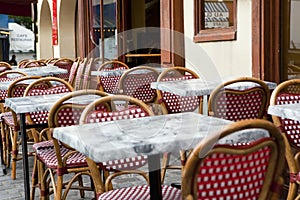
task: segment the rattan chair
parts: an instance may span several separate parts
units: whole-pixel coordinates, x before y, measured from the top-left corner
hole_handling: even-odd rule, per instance
[[[29,61],[25,64],[23,65],[25,66],[21,67],[19,64],[19,68],[26,68],[38,67],[42,67],[47,65],[44,61],[34,60],[33,61]]]
[[[71,67],[69,75],[68,81],[74,88],[75,83],[75,79],[78,67],[79,66],[80,60],[78,57],[73,63]]]
[[[52,128],[64,126],[69,126],[79,124],[79,119],[83,110],[92,100],[107,96],[107,94],[103,92],[94,90],[78,90],[70,93],[60,99],[54,104],[49,112],[48,119],[48,124],[49,128],[43,130],[40,135],[40,142],[32,145],[36,152],[36,156],[39,161],[38,166],[39,166],[38,175],[41,188],[41,193],[43,198],[49,197],[50,194],[54,193],[55,199],[66,199],[70,189],[76,189],[80,190],[81,198],[84,195],[83,190],[93,190],[93,188],[83,186],[82,182],[81,175],[88,175],[87,170],[87,164],[85,158],[85,156],[64,145],[62,145],[55,139],[51,137]],[[85,95],[88,101],[84,100],[80,102],[73,103],[72,101]],[[79,179],[79,185],[74,187],[74,183]],[[71,176],[67,176],[65,175],[73,173],[75,174]],[[49,191],[52,187],[53,191]],[[102,110],[102,107],[98,108]]]
[[[202,96],[181,97],[181,96],[173,94],[174,93],[165,92],[160,90],[156,90],[157,92],[157,102],[161,105],[162,111],[164,114],[168,114],[186,112],[190,112],[197,111],[202,114],[202,100],[203,100]],[[200,77],[197,73],[190,69],[182,67],[176,66],[178,67],[171,67],[164,70],[159,76],[156,82],[171,81],[177,81],[191,79],[197,79]]]
[[[159,72],[155,69],[153,67],[143,66],[140,66],[129,69],[121,76],[119,83],[119,93],[122,94],[134,97],[148,104],[149,103],[154,103],[156,100],[156,90],[151,88],[151,82],[155,82],[159,76]]]
[[[119,81],[121,77],[122,76],[118,74],[118,75],[105,76],[100,75],[97,77],[98,81],[98,87],[100,91],[103,91],[112,94],[117,94],[118,92]],[[124,63],[120,61],[114,61],[116,60],[112,61],[108,61],[102,64],[98,69],[98,71],[103,71],[122,70],[126,70],[130,68]]]
[[[262,81],[258,79],[249,77],[242,77],[235,79],[231,80],[217,86],[210,95],[208,102],[208,109],[209,115],[230,120],[233,121],[237,121],[247,119],[253,119],[266,117],[267,109],[269,104],[270,98],[270,91],[267,85]],[[246,84],[250,86],[246,86]]]
[[[266,120],[258,119],[253,119],[236,122],[227,126],[218,133],[202,140],[194,149],[189,156],[186,164],[183,170],[182,177],[182,191],[183,199],[259,199],[263,200],[272,199],[278,199],[282,191],[276,191],[283,182],[283,178],[285,162],[285,149],[284,140],[279,130],[271,123]],[[252,141],[248,141],[244,143],[220,144],[215,144],[217,141],[235,134],[252,134],[246,130],[257,129],[261,129],[267,131],[269,135]]]
[[[0,61],[0,73],[1,73],[7,70],[12,70],[12,68],[10,64],[6,62],[2,61]]]
[[[93,161],[87,158],[90,167],[98,198],[99,199],[139,199],[139,192],[144,192],[149,197],[149,189],[148,185],[138,186],[130,188],[125,188],[113,190],[112,180],[116,177],[128,174],[138,174],[145,178],[146,183],[148,183],[148,178],[147,173],[138,169],[147,163],[147,156],[138,156],[133,158],[124,158],[125,162],[118,160],[114,160],[101,163],[105,172],[110,172],[110,174],[105,173],[106,180],[104,185],[98,168],[99,164],[94,163]],[[144,117],[149,116],[153,116],[154,114],[145,103],[133,97],[122,95],[112,95],[100,99],[88,105],[81,115],[80,122],[81,124],[90,123],[96,123],[123,119]],[[168,199],[175,199],[180,197],[180,191],[175,188],[168,186],[163,186],[163,195],[165,196],[170,195]],[[98,111],[94,108],[100,105],[109,105],[110,111],[108,112]],[[107,194],[102,192],[110,190]],[[115,194],[121,194],[119,196]]]
[[[75,78],[74,83],[74,89],[77,90],[81,90],[82,86],[84,73],[88,60],[89,59],[85,58],[83,60],[79,62],[77,69]]]
[[[61,58],[59,59],[54,62],[53,61],[53,65],[63,69],[66,69],[68,72],[64,74],[60,74],[55,77],[61,78],[67,81],[69,80],[70,72],[72,66],[74,61],[72,59],[68,58]]]
[[[16,167],[17,161],[22,159],[19,154],[18,152],[19,146],[21,142],[18,137],[20,128],[19,119],[19,118],[16,114],[16,113],[9,109],[5,109],[5,112],[2,113],[1,131],[3,142],[3,147],[6,149],[3,149],[4,154],[5,158],[6,164],[9,168],[11,161],[11,177],[13,180],[16,179]],[[24,94],[26,88],[29,84],[24,81],[28,81],[31,80],[33,81],[40,78],[39,76],[27,76],[20,78],[11,83],[7,91],[7,98],[18,97],[22,97]],[[27,138],[30,138],[28,139],[33,141],[33,135]]]
[[[29,62],[30,61],[32,61],[28,59],[24,59],[19,62],[17,67],[20,68],[24,68],[25,64]]]
[[[85,69],[84,69],[82,82],[81,89],[97,89],[95,88],[90,88],[91,84],[91,77],[92,79],[91,75],[92,67],[93,69],[94,59],[92,58],[90,58],[87,62]]]

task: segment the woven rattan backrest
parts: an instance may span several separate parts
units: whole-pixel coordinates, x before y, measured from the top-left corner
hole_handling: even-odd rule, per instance
[[[85,102],[87,101],[79,102],[74,103],[69,101],[77,97],[82,97],[86,96],[90,101],[107,96],[107,94],[103,92],[96,90],[79,90],[70,93],[60,99],[54,104],[49,112],[48,123],[50,128],[65,126],[67,126],[79,124],[79,120],[82,112],[84,109],[90,102]],[[100,108],[100,107],[96,109],[98,110],[102,110],[106,111],[105,107]]]
[[[210,115],[221,118],[227,119],[233,121],[237,121],[247,119],[252,119],[261,118],[265,117],[270,98],[270,92],[268,86],[262,81],[258,79],[249,77],[243,77],[231,80],[217,86],[211,94],[209,98],[208,105],[208,110]],[[242,87],[238,86],[241,84],[249,84],[249,86]]]
[[[121,75],[108,76],[104,76],[100,75],[97,77],[98,81],[98,86],[99,90],[104,91],[111,94],[114,94],[118,93],[119,79],[120,81]],[[126,70],[130,68],[124,63],[120,61],[117,61],[113,60],[115,61],[108,61],[102,64],[98,69],[98,71],[103,71],[120,70]]]
[[[68,58],[61,58],[57,60],[52,64],[60,68],[65,69],[69,72],[66,73],[64,74],[60,74],[56,76],[65,80],[68,80],[70,75],[70,71],[74,61],[72,59]]]
[[[136,118],[149,116],[153,116],[154,114],[147,105],[143,102],[133,97],[128,96],[124,95],[113,95],[104,97],[88,105],[83,112],[80,119],[80,124],[98,122],[111,121],[123,119]],[[99,111],[96,108],[100,105],[105,105],[110,109],[107,112]]]
[[[284,81],[277,86],[272,93],[270,101],[270,105],[286,104],[295,103],[300,103],[300,80],[298,79],[294,79],[292,80]],[[286,135],[291,145],[299,150],[300,150],[300,122],[298,121],[293,120],[289,119],[284,119],[274,115],[273,114],[272,119],[273,121],[276,126],[281,128],[281,129]]]
[[[85,58],[81,61],[80,61],[78,66],[74,82],[74,89],[76,90],[80,90],[82,87],[83,78],[84,72],[87,62],[87,58]]]
[[[155,69],[153,67],[143,66],[138,66],[126,71],[121,77],[119,83],[119,90],[120,94],[122,94],[134,97],[141,100],[146,103],[153,103],[156,99],[156,90],[151,88],[151,82],[155,82],[159,76],[159,72]]]
[[[66,81],[62,79],[55,77],[43,77],[45,78],[41,78],[34,82],[29,85],[26,89],[24,93],[24,96],[49,95],[52,94],[66,93],[71,92],[73,91],[73,87]],[[48,111],[39,111],[37,112],[32,112],[27,115],[27,118],[30,123],[37,124],[35,123],[42,124],[46,124],[48,119]]]
[[[187,112],[193,111],[197,109],[199,110],[199,113],[202,113],[202,96],[198,96],[184,97],[168,92],[165,92],[160,90],[156,90],[157,94],[157,101],[161,104],[163,113],[166,114],[176,113]],[[156,82],[169,81],[176,81],[192,79],[197,79],[200,77],[197,73],[190,69],[182,67],[172,67],[165,69],[159,76]]]
[[[250,119],[236,122],[227,126],[217,134],[202,140],[191,153],[188,158],[182,174],[182,192],[184,199],[258,199],[263,200],[270,199],[273,192],[273,186],[282,183],[282,178],[285,166],[285,145],[280,131],[271,123],[265,120],[259,119]],[[251,129],[258,128],[268,131],[269,135],[247,143],[239,144],[215,144],[218,140],[236,133],[242,130]],[[246,130],[238,134],[250,134]]]

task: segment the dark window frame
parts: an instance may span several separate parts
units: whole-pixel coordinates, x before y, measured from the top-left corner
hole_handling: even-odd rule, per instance
[[[233,15],[234,13],[233,20],[233,25],[227,28],[223,28],[205,29],[205,20],[204,5],[204,1],[206,0],[194,0],[194,37],[193,39],[195,43],[200,42],[219,41],[236,40],[237,30],[237,0],[233,0]]]

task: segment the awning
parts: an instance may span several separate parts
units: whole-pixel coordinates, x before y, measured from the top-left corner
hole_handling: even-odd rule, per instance
[[[0,13],[3,14],[21,16],[26,16],[31,17],[31,3],[33,2],[37,2],[37,0],[0,0]]]

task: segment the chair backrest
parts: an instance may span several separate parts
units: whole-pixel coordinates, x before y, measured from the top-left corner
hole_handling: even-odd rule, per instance
[[[118,120],[123,119],[136,118],[149,116],[153,116],[154,114],[145,103],[133,97],[128,96],[124,95],[112,95],[110,96],[104,97],[98,100],[93,102],[86,107],[82,113],[80,120],[80,124],[101,122]],[[96,109],[94,109],[100,106],[106,106],[108,111],[104,111]]]
[[[82,84],[81,89],[89,89],[91,82],[91,72],[93,65],[93,60],[95,59],[91,58],[88,61],[84,70]]]
[[[75,83],[75,79],[77,71],[80,61],[79,59],[76,59],[73,63],[71,67],[69,76],[68,81],[74,88]]]
[[[66,73],[64,74],[60,74],[56,76],[58,77],[68,81],[70,75],[70,71],[74,61],[72,59],[66,58],[61,58],[59,59],[55,61],[54,61],[53,65],[54,65],[60,68],[65,69],[69,72]]]
[[[75,125],[79,124],[79,120],[82,113],[82,112],[88,104],[94,100],[107,96],[107,94],[101,91],[95,90],[80,90],[69,93],[65,96],[61,98],[54,104],[49,112],[48,119],[48,124],[50,128],[66,126]],[[98,107],[97,109],[106,111],[106,107]],[[84,97],[89,99],[78,99],[74,102],[77,98],[84,98]]]
[[[283,176],[285,165],[285,145],[281,134],[278,128],[266,120],[258,119],[250,119],[236,122],[227,126],[218,133],[204,139],[196,146],[188,157],[187,161],[182,173],[182,191],[183,199],[258,199],[263,200],[270,199],[273,194],[277,196],[276,192],[282,191],[275,191],[275,186],[282,185],[283,181]],[[261,129],[267,131],[268,135],[246,143],[226,144],[216,144],[217,141],[228,136],[232,136],[237,133],[242,135],[251,133],[255,129]]]
[[[121,77],[119,83],[119,93],[122,94],[134,97],[146,103],[152,103],[156,101],[156,90],[151,88],[151,82],[156,82],[159,75],[159,72],[155,69],[153,67],[145,66],[139,66],[130,69],[125,72]]]
[[[270,98],[270,91],[267,85],[262,81],[258,79],[249,77],[243,77],[231,80],[217,86],[210,95],[208,103],[208,111],[210,115],[221,118],[227,119],[233,121],[237,121],[246,119],[250,119],[261,118],[265,117],[267,112],[267,108],[269,104]]]
[[[32,61],[28,59],[24,59],[22,60],[18,63],[18,68],[24,68],[25,64],[29,62],[30,61]]]
[[[32,61],[28,61],[24,66],[24,67],[21,68],[23,68],[27,68],[38,67],[42,67],[48,65],[43,61],[38,60],[34,60]],[[20,69],[21,67],[19,66]]]
[[[270,101],[270,105],[277,105],[295,103],[300,103],[300,80],[298,79],[294,79],[292,80],[284,81],[277,86],[272,93]],[[291,145],[292,146],[298,150],[300,150],[300,122],[298,121],[293,120],[285,118],[281,118],[277,116],[273,115],[272,114],[272,119],[275,125],[281,129],[282,131],[286,136]]]
[[[30,84],[26,89],[24,93],[24,97],[25,96],[48,95],[53,94],[65,93],[72,92],[73,88],[69,83],[62,79],[55,77],[45,77],[37,80]],[[33,112],[28,114],[27,117],[29,123],[34,124],[46,124],[48,119],[48,111],[41,111],[39,112]]]
[[[45,62],[48,64],[52,64],[56,62],[56,61],[60,59],[61,58],[48,58],[48,60],[47,58]]]
[[[83,60],[79,62],[75,78],[74,87],[75,90],[80,90],[82,86],[82,82],[85,69],[87,62],[87,58],[84,58]]]
[[[0,61],[0,73],[1,73],[7,70],[11,70],[12,68],[10,64],[6,62]]]
[[[183,97],[169,92],[165,92],[160,90],[156,90],[157,94],[157,100],[161,105],[163,113],[166,114],[177,113],[194,111],[198,109],[198,113],[202,113],[202,96],[197,96]],[[159,76],[156,82],[171,81],[177,81],[191,79],[197,79],[200,77],[197,73],[190,69],[178,66],[174,67],[171,67],[164,70]]]
[[[99,86],[98,87],[100,91],[104,91],[111,94],[115,94],[118,93],[119,79],[120,81],[121,75],[117,75],[105,76],[100,75],[97,77]],[[102,64],[98,69],[98,71],[102,71],[121,70],[126,70],[130,68],[124,63],[120,61],[112,60],[114,61],[108,61]]]

